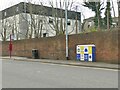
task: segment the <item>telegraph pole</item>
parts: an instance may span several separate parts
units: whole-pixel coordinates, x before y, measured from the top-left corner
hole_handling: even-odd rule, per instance
[[[68,61],[68,27],[67,22],[68,24],[67,12],[67,7],[68,9],[67,4],[67,0],[65,2],[65,13],[66,25],[66,58]]]

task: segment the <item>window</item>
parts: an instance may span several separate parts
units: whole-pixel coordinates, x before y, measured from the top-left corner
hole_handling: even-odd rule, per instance
[[[53,23],[53,19],[51,18],[49,18],[49,23]]]
[[[16,7],[16,11],[19,11],[19,9],[20,8]]]
[[[90,25],[88,25],[88,28],[90,28]]]
[[[89,29],[92,25],[92,21],[87,22],[89,23],[88,26]]]
[[[7,15],[5,11],[4,14],[5,17]]]
[[[67,25],[70,25],[71,24],[69,20],[67,23]]]
[[[43,33],[43,37],[47,37],[47,33]]]
[[[42,19],[39,20],[42,24],[43,20]]]

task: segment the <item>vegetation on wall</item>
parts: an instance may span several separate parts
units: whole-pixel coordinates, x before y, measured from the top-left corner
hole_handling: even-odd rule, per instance
[[[105,2],[106,1],[101,1],[99,0],[91,2],[91,0],[85,0],[84,4],[83,5],[83,6],[88,8],[92,10],[94,12],[95,12],[94,20],[94,24],[95,28],[99,29],[97,30],[103,30],[103,29],[107,30],[105,29],[110,30],[112,28],[113,18],[111,14],[112,9],[113,10],[114,18],[115,16],[115,11],[114,7],[113,0],[108,0]],[[104,13],[105,17],[102,18],[101,16],[102,14],[102,10],[106,11]],[[103,5],[106,3],[106,6]]]
[[[103,25],[103,23],[101,15],[101,11],[104,9],[102,5],[104,4],[100,2],[100,0],[98,2],[94,2],[88,1],[89,2],[84,2],[83,6],[87,7],[93,11],[95,12],[94,23],[95,21],[95,28],[96,26],[99,30]]]

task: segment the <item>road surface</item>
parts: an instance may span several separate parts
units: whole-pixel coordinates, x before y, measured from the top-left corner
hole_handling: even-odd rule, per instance
[[[69,66],[71,65],[61,65],[48,63],[34,62],[17,61],[11,60],[3,60],[2,63],[2,71],[3,69],[2,76],[2,87],[5,88],[118,88],[118,70],[106,69],[99,68],[99,69],[91,67]]]

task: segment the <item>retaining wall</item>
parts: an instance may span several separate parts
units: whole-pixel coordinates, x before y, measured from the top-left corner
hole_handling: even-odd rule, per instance
[[[120,49],[118,46],[120,45],[118,41],[120,37],[120,30],[116,30],[112,31],[105,31],[88,33],[73,35],[69,35],[69,59],[71,60],[75,60],[76,58],[76,45],[91,44],[95,44],[96,46],[96,61],[99,62],[116,63],[120,60],[120,54],[119,56],[118,52]],[[25,40],[13,41],[13,48],[12,55],[16,56],[31,57],[32,55],[31,49],[37,49],[39,50],[39,54],[40,58],[45,59],[43,58],[50,59],[57,59],[57,60],[61,59],[65,60],[66,59],[65,52],[66,45],[65,38],[66,38],[65,35],[60,35],[62,36],[50,37],[43,38],[37,39],[31,39]],[[2,55],[4,56],[9,55],[8,49],[9,45],[9,42],[2,42]]]

